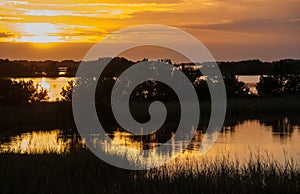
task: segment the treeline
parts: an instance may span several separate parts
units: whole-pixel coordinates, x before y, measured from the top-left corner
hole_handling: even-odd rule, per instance
[[[31,61],[21,60],[11,61],[7,59],[0,59],[0,76],[5,77],[39,77],[37,76],[56,77],[63,76],[70,77],[74,77],[79,66],[81,62],[79,61],[68,60],[60,61],[53,61],[49,60],[45,61]],[[288,74],[300,74],[300,60],[288,59],[281,60],[272,62],[263,62],[259,60],[249,60],[234,62],[217,62],[218,65],[221,71],[224,75],[272,75],[285,73]],[[180,64],[173,64],[174,66],[179,67],[183,70],[190,68],[196,68],[195,64],[191,63],[182,63]],[[125,66],[130,65],[137,62],[130,61],[124,58],[115,58],[113,62],[121,61]],[[198,65],[209,68],[212,63],[208,62],[201,64],[196,64]],[[164,59],[165,62],[172,63],[172,61],[168,59]]]
[[[0,59],[0,76],[5,77],[38,77],[42,76],[51,77],[60,77],[58,76],[74,77],[80,63],[72,60],[68,60],[62,61],[61,62],[48,60],[46,61],[33,61],[21,60],[11,61],[7,59]]]
[[[295,66],[297,60],[284,60],[280,62],[273,62],[273,67],[272,74],[268,75],[262,75],[259,82],[256,84],[257,94],[252,93],[246,83],[239,81],[237,76],[231,73],[225,74],[221,77],[211,76],[203,76],[200,70],[193,65],[183,64],[179,66],[175,64],[189,79],[198,94],[200,101],[210,101],[210,94],[207,82],[210,82],[214,85],[218,84],[221,78],[224,80],[227,96],[229,98],[269,97],[286,96],[296,96],[300,95],[300,73],[292,73],[291,68],[288,72],[289,67]],[[20,105],[30,103],[48,101],[48,91],[39,85],[35,85],[32,81],[24,82],[26,81],[11,81],[11,79],[2,77],[0,80],[0,105]],[[135,63],[124,58],[113,58],[102,73],[97,83],[96,100],[99,107],[104,107],[110,103],[112,89],[117,81],[125,81],[117,79],[125,70],[135,64]],[[163,101],[176,101],[178,99],[172,88],[160,82],[154,80],[150,80],[141,84],[135,88],[130,97],[134,101],[152,101],[156,100]],[[62,98],[61,101],[70,102],[72,99],[72,93],[76,82],[70,81],[66,87],[62,88],[61,93]],[[95,82],[94,78],[81,78],[81,80],[76,80],[77,87],[84,87],[88,83]],[[84,62],[85,65],[90,65],[91,69],[95,65],[100,65],[95,61]],[[233,67],[240,63],[229,63]],[[166,63],[171,63],[171,60],[162,60]],[[130,78],[126,78],[125,82],[130,82]],[[149,70],[152,68],[150,64]],[[201,68],[206,68],[202,66]]]
[[[260,80],[256,85],[257,94],[252,93],[246,83],[238,80],[238,76],[230,73],[225,74],[221,77],[211,76],[203,76],[200,70],[192,65],[177,66],[189,79],[196,91],[200,100],[210,100],[210,95],[207,82],[211,82],[213,86],[219,83],[219,79],[223,79],[225,84],[227,96],[229,98],[260,97],[268,97],[283,96],[300,95],[300,73],[290,73],[293,71],[287,71],[283,64],[293,64],[295,63],[288,63],[289,60],[283,60],[281,63],[274,62],[275,66],[272,72],[274,74],[266,75],[261,75]],[[135,64],[135,63],[122,58],[114,58],[107,66],[103,72],[98,82],[96,96],[103,104],[110,103],[111,93],[112,89],[116,82],[116,80],[126,69]],[[150,80],[139,85],[135,88],[131,95],[131,99],[136,101],[143,100],[151,101],[155,100],[170,101],[178,100],[173,90],[163,83],[154,80]],[[66,101],[70,101],[74,82],[70,82],[67,88],[64,88],[61,94]],[[88,80],[80,80],[76,83],[89,83],[92,79]],[[97,63],[91,62],[86,62],[86,65],[97,65]],[[130,78],[126,78],[126,80],[117,80],[120,82],[124,81],[130,83]],[[171,63],[171,61],[165,58],[164,63]],[[149,71],[153,71],[150,64]],[[287,69],[291,66],[287,65]],[[108,99],[107,103],[104,99]],[[213,65],[211,62],[209,65]],[[206,68],[202,66],[201,68]]]

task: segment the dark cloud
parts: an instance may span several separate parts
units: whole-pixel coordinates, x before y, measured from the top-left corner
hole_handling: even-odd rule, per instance
[[[208,49],[212,54],[216,60],[238,60],[251,59],[272,60],[276,60],[286,58],[293,58],[300,59],[299,53],[300,45],[296,44],[292,45],[288,43],[285,44],[273,42],[272,44],[259,43],[252,45],[247,45],[238,43],[228,44],[207,44]],[[63,60],[67,59],[80,60],[85,56],[87,51],[95,44],[93,43],[59,43],[52,47],[42,49],[33,45],[29,43],[14,43],[0,42],[0,58],[18,59],[35,60]]]
[[[14,36],[14,34],[13,33],[1,32],[0,33],[0,38],[9,38]]]
[[[222,23],[205,25],[201,24],[184,25],[183,27],[189,29],[204,29],[220,31],[240,32],[245,33],[270,33],[293,32],[300,33],[300,19],[277,19],[279,20],[271,19],[259,19],[255,20],[244,20],[234,21]]]

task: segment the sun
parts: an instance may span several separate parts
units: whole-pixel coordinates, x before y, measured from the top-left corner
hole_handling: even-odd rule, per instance
[[[26,42],[42,44],[46,44],[50,43],[61,42],[63,41],[62,37],[58,35],[60,31],[61,31],[57,25],[49,23],[23,23],[18,26],[18,30],[21,32],[22,36],[17,38],[18,43],[19,42]]]

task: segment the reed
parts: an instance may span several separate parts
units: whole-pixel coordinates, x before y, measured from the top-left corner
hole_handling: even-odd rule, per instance
[[[269,157],[263,157],[259,154],[254,154],[247,162],[242,164],[236,160],[231,160],[227,154],[213,160],[209,159],[204,159],[197,161],[197,165],[187,165],[183,166],[179,160],[175,160],[168,164],[157,168],[145,171],[131,171],[119,169],[109,165],[101,161],[88,151],[84,150],[75,150],[70,153],[59,155],[55,154],[25,155],[5,153],[0,156],[0,184],[1,192],[6,193],[147,193],[257,193],[299,193],[300,189],[300,171],[299,167],[294,160],[287,158],[285,162],[281,163]],[[196,160],[187,157],[184,162],[188,162],[195,163]]]

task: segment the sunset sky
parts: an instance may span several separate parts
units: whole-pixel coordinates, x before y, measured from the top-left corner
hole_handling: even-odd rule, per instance
[[[0,0],[0,58],[39,60],[51,59],[55,60],[70,59],[80,60],[92,45],[111,33],[122,28],[140,24],[161,24],[173,26],[189,32],[206,45],[217,60],[236,60],[257,58],[263,60],[275,60],[283,58],[300,58],[300,0],[159,0],[47,0]]]

